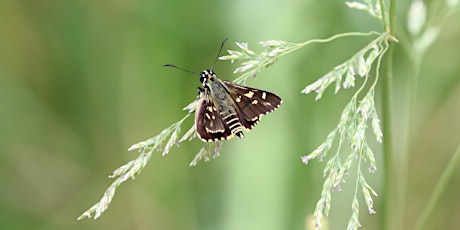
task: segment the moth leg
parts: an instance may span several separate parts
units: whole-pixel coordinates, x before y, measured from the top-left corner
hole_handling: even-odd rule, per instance
[[[198,87],[197,86],[198,92],[197,98],[201,98],[202,97],[206,94],[207,90],[206,88]]]

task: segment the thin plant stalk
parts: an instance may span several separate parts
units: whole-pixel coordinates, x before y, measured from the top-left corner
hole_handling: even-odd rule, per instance
[[[390,45],[387,57],[386,70],[387,71],[386,75],[382,80],[382,96],[383,100],[382,107],[382,120],[383,118],[382,129],[384,134],[383,139],[383,153],[384,181],[383,186],[384,190],[382,198],[382,207],[381,224],[382,228],[387,230],[392,229],[390,223],[392,223],[392,218],[391,214],[394,206],[394,184],[395,177],[393,151],[392,128],[392,111],[393,89],[392,85],[393,79],[392,69],[393,69],[392,63],[393,59],[393,46]]]
[[[456,172],[460,163],[460,144],[459,144],[452,158],[447,166],[438,182],[432,195],[429,200],[427,205],[423,213],[416,226],[415,230],[420,230],[424,228],[426,222],[433,212],[436,204],[448,185],[452,177]]]
[[[382,99],[383,97],[382,110],[383,122],[382,127],[384,135],[383,146],[383,153],[384,181],[383,186],[384,190],[384,194],[382,197],[382,212],[380,221],[382,229],[387,230],[393,229],[392,222],[393,224],[395,219],[392,213],[396,205],[394,202],[395,192],[394,182],[396,178],[394,160],[392,126],[392,112],[393,90],[393,62],[394,46],[390,44],[387,56],[386,65],[386,75],[382,80]],[[382,20],[384,24],[382,25],[384,28],[391,36],[396,37],[394,25],[395,25],[396,13],[396,0],[390,0],[389,8],[388,25],[385,25],[386,20]],[[382,18],[385,18],[385,11],[384,9],[385,5],[383,0],[379,0],[380,2],[382,13]]]

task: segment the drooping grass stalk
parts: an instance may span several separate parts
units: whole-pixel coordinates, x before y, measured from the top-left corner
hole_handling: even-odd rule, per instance
[[[283,41],[273,40],[265,41],[260,43],[263,47],[274,48],[268,51],[257,54],[253,51],[249,49],[247,43],[236,43],[241,48],[243,52],[229,50],[229,54],[218,59],[225,60],[232,60],[230,61],[239,60],[239,61],[246,60],[250,60],[243,63],[241,67],[237,68],[233,73],[246,72],[233,81],[237,83],[245,83],[246,79],[250,77],[255,77],[257,73],[263,69],[273,65],[278,58],[313,43],[326,43],[340,38],[347,37],[381,35],[381,33],[375,31],[371,31],[366,33],[360,32],[348,32],[334,35],[328,38],[322,39],[314,39],[299,43],[292,43]]]
[[[359,215],[359,203],[356,194],[360,186],[370,214],[374,214],[372,195],[377,196],[377,194],[367,182],[361,168],[361,158],[370,163],[369,172],[373,173],[377,170],[373,151],[369,147],[366,140],[365,134],[367,127],[367,121],[372,121],[372,129],[378,142],[382,142],[382,133],[379,127],[379,121],[374,103],[374,92],[379,79],[381,62],[388,49],[390,41],[394,41],[394,38],[385,33],[378,38],[371,42],[348,61],[337,66],[330,72],[326,74],[315,82],[307,86],[302,92],[307,93],[316,92],[318,100],[326,88],[334,82],[337,82],[336,87],[336,93],[340,88],[341,78],[340,76],[347,72],[342,68],[351,66],[359,70],[352,70],[348,72],[356,72],[364,78],[364,82],[361,86],[355,93],[350,101],[343,111],[339,123],[336,128],[331,131],[324,142],[320,145],[310,154],[302,157],[302,161],[306,164],[313,159],[317,159],[322,161],[330,150],[338,132],[339,136],[339,142],[336,154],[327,162],[322,174],[325,178],[321,195],[314,212],[314,223],[317,228],[321,227],[321,220],[323,216],[328,215],[331,205],[331,193],[335,190],[340,190],[340,184],[344,182],[344,172],[348,172],[354,160],[358,158],[358,173],[355,194],[352,203],[352,214],[347,229],[356,229],[361,226],[358,219]],[[365,96],[359,97],[359,94],[363,91],[370,76],[369,72],[375,59],[375,76],[373,84],[369,88]],[[353,151],[348,155],[343,163],[339,152],[343,142],[350,144]],[[349,85],[354,85],[347,74],[344,83],[344,89]],[[366,61],[367,65],[362,65],[363,61],[360,61],[366,53],[370,54],[366,59],[373,61]],[[372,49],[374,53],[369,53]]]
[[[452,177],[456,172],[459,166],[460,162],[460,144],[459,144],[452,158],[443,173],[438,182],[432,195],[429,200],[425,209],[415,228],[416,230],[420,230],[424,228],[426,222],[433,212],[436,204],[439,199],[449,183]]]

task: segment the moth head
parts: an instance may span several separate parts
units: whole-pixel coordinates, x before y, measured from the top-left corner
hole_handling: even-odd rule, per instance
[[[204,84],[206,82],[211,79],[214,79],[216,77],[215,73],[211,70],[203,70],[200,74],[200,82]]]

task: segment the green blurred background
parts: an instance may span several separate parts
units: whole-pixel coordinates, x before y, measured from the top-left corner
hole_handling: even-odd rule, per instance
[[[248,80],[248,85],[277,93],[285,100],[279,110],[265,117],[261,123],[242,140],[235,139],[224,144],[220,157],[193,167],[187,166],[203,144],[197,139],[175,148],[167,155],[155,154],[141,175],[121,186],[107,212],[100,219],[76,221],[77,217],[97,201],[112,181],[106,178],[113,170],[137,156],[137,152],[128,152],[127,147],[153,136],[187,114],[181,109],[197,96],[198,77],[162,65],[169,62],[196,72],[211,66],[222,38],[231,37],[225,48],[236,50],[235,41],[248,42],[250,48],[260,52],[259,41],[275,39],[298,42],[316,38],[325,38],[341,32],[379,30],[380,24],[363,12],[347,9],[341,1],[277,1],[255,0],[215,1],[103,0],[99,1],[57,0],[1,0],[0,5],[0,166],[0,229],[161,229],[168,230],[191,229],[303,229],[320,196],[324,163],[313,161],[308,165],[302,165],[300,157],[311,152],[337,124],[341,112],[354,90],[341,90],[337,96],[330,90],[316,103],[313,95],[302,95],[299,91],[338,64],[342,63],[368,42],[370,38],[347,38],[325,44],[314,44],[282,58],[273,67],[262,72],[256,81]],[[460,33],[457,14],[447,20],[436,43],[430,48],[422,65],[416,108],[411,121],[415,124],[409,141],[411,148],[408,172],[405,224],[410,228],[420,215],[441,173],[460,140]],[[393,106],[395,149],[400,150],[403,137],[399,131],[405,120],[407,78],[415,72],[402,48],[397,44],[394,55],[395,65]],[[457,229],[460,224],[459,177],[457,173],[437,206],[433,217],[429,219],[428,229]],[[350,217],[352,191],[354,180],[351,174],[341,192],[335,192],[329,222],[330,229],[343,229]],[[369,215],[362,201],[360,219],[363,229],[378,229],[382,202],[377,196],[375,207],[377,214]],[[367,175],[369,184],[380,194],[382,190],[381,145],[374,145],[379,167],[376,174]],[[219,61],[213,70],[223,79],[232,80],[238,76],[231,73],[238,65]],[[407,1],[399,5],[401,24],[405,23]],[[381,101],[378,95],[377,110],[381,112]]]

